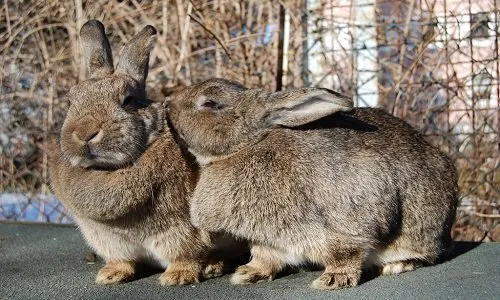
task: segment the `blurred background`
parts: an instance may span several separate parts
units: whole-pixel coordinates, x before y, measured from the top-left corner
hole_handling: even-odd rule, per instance
[[[319,86],[333,89],[353,97],[357,106],[378,106],[407,121],[425,135],[426,139],[453,158],[459,171],[461,201],[453,234],[455,240],[500,241],[500,137],[499,34],[500,2],[495,0],[297,0],[282,1],[184,0],[130,1],[36,0],[0,0],[0,220],[72,223],[71,217],[48,189],[47,154],[45,150],[49,140],[57,136],[68,106],[63,97],[70,87],[86,77],[79,49],[78,30],[90,18],[96,18],[104,22],[115,56],[119,53],[120,47],[146,24],[154,25],[159,31],[151,59],[148,83],[151,88],[150,97],[159,101],[173,88],[190,84],[215,76],[237,80],[248,86],[276,90],[305,86]]]

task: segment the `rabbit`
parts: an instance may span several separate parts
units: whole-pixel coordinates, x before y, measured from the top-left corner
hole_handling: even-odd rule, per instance
[[[331,90],[311,87],[275,92],[248,88],[236,82],[215,78],[190,86],[170,98],[166,105],[171,123],[201,166],[200,177],[190,201],[191,222],[197,227],[212,232],[228,232],[251,243],[251,261],[238,268],[230,279],[233,284],[248,284],[271,280],[286,267],[308,264],[324,266],[324,273],[310,284],[313,289],[338,289],[356,286],[359,282],[362,270],[375,268],[385,274],[396,274],[434,263],[451,243],[450,230],[455,217],[458,195],[456,168],[448,157],[426,142],[420,134],[404,121],[376,108],[354,108],[352,99]]]
[[[210,253],[220,251],[215,246],[216,237],[203,230],[195,228],[190,222],[188,200],[194,189],[198,175],[198,167],[195,161],[183,152],[166,122],[164,104],[146,99],[145,84],[148,72],[149,55],[156,32],[155,27],[147,26],[124,45],[115,70],[109,41],[106,36],[103,24],[96,20],[90,20],[82,26],[80,33],[83,56],[91,78],[71,88],[66,98],[70,101],[70,106],[61,129],[60,144],[53,145],[50,151],[50,185],[54,193],[74,216],[75,221],[87,242],[105,261],[105,266],[99,270],[96,279],[97,284],[113,284],[129,281],[134,277],[139,263],[151,263],[167,269],[159,278],[162,285],[181,285],[199,282],[201,276],[207,278],[221,275],[225,264],[220,260],[211,261]]]

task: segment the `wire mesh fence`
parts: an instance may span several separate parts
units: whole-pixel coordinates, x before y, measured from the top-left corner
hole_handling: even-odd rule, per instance
[[[77,32],[87,18],[97,18],[104,23],[115,54],[119,51],[121,45],[146,24],[153,24],[158,30],[157,41],[151,57],[149,81],[151,88],[150,98],[161,99],[169,88],[193,83],[215,76],[237,80],[248,86],[265,88],[270,90],[313,85],[334,89],[352,97],[358,106],[378,106],[406,120],[425,135],[429,141],[447,153],[455,160],[460,176],[461,204],[453,232],[456,239],[475,240],[500,240],[499,211],[500,202],[499,149],[500,90],[499,79],[499,3],[494,0],[330,0],[238,1],[223,0],[84,1],[78,0],[12,1],[6,0],[0,9],[1,94],[0,111],[0,168],[0,219],[54,222],[71,222],[71,218],[47,189],[47,143],[57,135],[68,106],[62,98],[70,87],[86,76],[81,60]]]

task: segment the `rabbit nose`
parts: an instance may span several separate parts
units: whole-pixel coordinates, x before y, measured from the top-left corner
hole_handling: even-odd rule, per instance
[[[102,129],[98,129],[96,130],[90,130],[86,132],[80,132],[74,131],[72,134],[73,138],[78,142],[82,144],[86,144],[94,142],[97,142],[101,140],[103,134]]]

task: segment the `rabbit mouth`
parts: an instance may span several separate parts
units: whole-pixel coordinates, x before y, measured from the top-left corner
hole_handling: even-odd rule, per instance
[[[95,161],[99,159],[99,151],[94,148],[87,145],[81,149],[80,148],[79,153],[74,153],[77,155],[72,155],[69,157],[69,161],[73,167],[81,167],[86,168],[92,166],[95,162]]]
[[[95,163],[95,161],[91,159],[83,157],[71,157],[69,161],[73,167],[89,168],[92,167]]]
[[[99,150],[95,149],[97,148],[92,147],[88,146],[90,147],[87,147],[87,155],[89,159],[97,159],[99,156]]]
[[[90,168],[116,169],[123,167],[130,163],[129,161],[130,159],[126,154],[118,152],[106,155],[99,154],[97,151],[89,151],[87,156],[78,156],[70,158],[70,162],[73,167]]]
[[[78,162],[78,166],[84,168],[89,168],[93,166],[94,165],[94,161],[90,159],[82,159]]]

